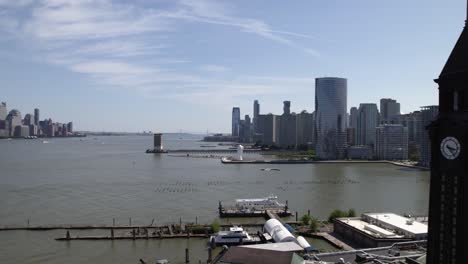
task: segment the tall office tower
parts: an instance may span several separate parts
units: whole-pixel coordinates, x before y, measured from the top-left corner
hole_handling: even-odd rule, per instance
[[[313,140],[314,116],[312,113],[308,113],[305,110],[300,113],[296,115],[296,147],[299,148],[307,148],[312,146]]]
[[[14,109],[10,111],[6,118],[8,127],[9,129],[9,136],[15,136],[15,131],[16,127],[21,126],[22,126],[22,119],[21,114],[18,110]]]
[[[26,114],[23,121],[23,124],[28,126],[34,123],[32,122],[34,121],[31,114]]]
[[[358,119],[358,114],[359,116],[358,108],[356,107],[351,107],[350,111],[349,120],[349,124],[348,128],[350,128],[354,131],[352,137],[348,136],[347,135],[348,141],[348,145],[350,141],[354,144],[351,145],[355,145],[357,142],[357,137]]]
[[[418,132],[419,132],[417,143],[420,147],[420,158],[419,162],[421,166],[426,167],[430,167],[431,157],[431,146],[430,141],[429,132],[426,127],[432,123],[437,117],[439,113],[439,106],[433,105],[431,106],[427,106],[421,107],[421,121],[419,124]]]
[[[34,125],[38,126],[39,125],[40,115],[39,110],[40,109],[36,108],[34,110]]]
[[[69,122],[67,125],[68,132],[73,133],[73,122]]]
[[[240,120],[240,108],[238,107],[233,107],[232,114],[232,136],[239,136]]]
[[[373,103],[363,103],[359,105],[358,114],[358,127],[356,132],[357,134],[357,145],[365,145],[374,146],[375,144],[376,128],[379,123],[379,115],[377,105]]]
[[[422,127],[421,123],[422,119],[420,111],[415,111],[408,114],[400,115],[396,118],[396,123],[400,124],[408,128],[408,137],[409,143],[415,143],[418,139],[420,135],[419,129],[423,128]]]
[[[318,157],[322,159],[340,159],[345,157],[346,141],[346,124],[347,102],[347,79],[327,77],[328,78],[316,78],[315,87],[315,114],[316,152]]]
[[[239,133],[239,142],[246,143],[251,143],[252,141],[251,124],[251,120],[249,115],[245,115],[245,119],[244,120],[240,120]]]
[[[283,101],[283,114],[287,114],[287,115],[291,113],[290,109],[291,103],[290,101]]]
[[[7,115],[8,115],[6,102],[2,102],[0,105],[0,120],[6,120]]]
[[[384,123],[391,123],[392,120],[395,116],[400,115],[400,103],[393,99],[388,98],[384,98],[380,100],[380,114],[381,122]]]
[[[376,128],[376,134],[375,155],[377,159],[384,160],[408,160],[408,128],[400,124],[382,124]]]
[[[276,116],[272,114],[268,114],[266,115],[259,115],[258,118],[258,138],[262,145],[267,145],[269,146],[276,145],[276,141],[277,137],[276,136],[277,130],[276,125],[277,127],[277,116]]]
[[[258,132],[257,125],[258,121],[258,117],[260,113],[260,105],[258,101],[259,100],[254,100],[253,118],[253,134],[259,133]]]
[[[467,176],[468,168],[468,17],[464,29],[442,71],[436,82],[439,86],[439,113],[437,119],[429,127],[431,143],[431,176],[430,183],[429,216],[427,263],[431,264],[442,263],[461,264],[466,262],[468,258],[468,250],[466,250],[466,238],[468,234],[468,180]]]

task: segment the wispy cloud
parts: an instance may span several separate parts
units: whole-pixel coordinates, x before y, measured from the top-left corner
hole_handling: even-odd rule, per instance
[[[0,6],[15,10],[23,8],[24,16],[15,16],[15,11],[0,11],[0,30],[10,35],[20,35],[19,39],[29,43],[47,62],[66,67],[71,71],[88,76],[98,84],[113,87],[125,87],[143,91],[146,96],[165,96],[195,103],[202,98],[215,96],[225,100],[230,100],[234,97],[256,95],[282,91],[285,84],[306,87],[303,80],[292,80],[243,76],[236,76],[235,70],[224,65],[199,63],[178,53],[174,58],[168,50],[171,46],[169,35],[175,32],[188,23],[202,23],[234,28],[246,33],[252,34],[277,44],[318,57],[320,53],[314,49],[301,47],[297,42],[298,38],[307,39],[315,39],[315,37],[304,34],[274,29],[271,25],[260,19],[236,16],[229,5],[220,1],[192,0],[169,1],[164,8],[155,8],[146,5],[141,6],[131,1],[127,2],[107,0],[22,0],[16,1],[0,0]],[[183,70],[175,70],[173,65],[186,64]],[[193,62],[192,69],[187,65]]]

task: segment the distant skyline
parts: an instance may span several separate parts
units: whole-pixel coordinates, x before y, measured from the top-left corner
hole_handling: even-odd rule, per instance
[[[75,130],[108,131],[120,131],[207,132],[230,132],[232,107],[239,106],[242,118],[246,113],[252,117],[254,99],[258,99],[261,106],[261,113],[282,113],[283,101],[291,101],[291,112],[314,111],[315,77],[342,77],[348,79],[348,108],[364,103],[379,103],[381,98],[393,98],[399,102],[403,113],[418,110],[420,106],[437,104],[437,86],[432,80],[437,78],[463,27],[466,14],[466,1],[405,0],[383,1],[361,0],[350,1],[326,0],[283,2],[261,1],[153,0],[75,0],[0,0],[0,101],[7,101],[8,110],[17,109],[24,115],[40,107],[42,116],[53,116],[58,120],[74,120]]]

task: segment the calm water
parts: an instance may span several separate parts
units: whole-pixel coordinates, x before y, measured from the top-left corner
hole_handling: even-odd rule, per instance
[[[314,216],[325,218],[335,208],[345,209],[354,208],[358,213],[368,211],[427,214],[429,183],[429,173],[387,165],[368,164],[354,165],[317,164],[271,166],[282,170],[266,172],[259,170],[266,165],[224,165],[217,159],[192,158],[145,154],[144,151],[152,145],[152,137],[140,136],[91,137],[84,138],[50,139],[48,144],[43,144],[41,140],[0,140],[0,225],[23,225],[30,219],[31,225],[64,224],[112,224],[112,218],[116,219],[117,224],[128,224],[130,216],[133,224],[150,224],[153,218],[158,223],[177,222],[180,216],[184,221],[195,221],[196,216],[201,223],[211,223],[217,216],[218,200],[229,201],[243,197],[258,197],[274,193],[282,200],[288,200],[292,210],[304,214],[309,208]],[[85,262],[106,263],[137,263],[139,259],[169,258],[174,264],[184,261],[184,248],[190,247],[192,260],[206,260],[206,240],[198,239],[134,241],[87,241],[57,242],[52,239],[63,235],[63,231],[48,232],[0,232],[0,263],[81,263]],[[185,148],[198,148],[202,143],[194,136],[166,135],[165,147],[170,149]]]

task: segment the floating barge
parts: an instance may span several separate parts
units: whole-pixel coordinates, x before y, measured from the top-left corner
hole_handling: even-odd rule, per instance
[[[219,203],[218,209],[220,218],[235,217],[262,217],[269,218],[269,214],[273,213],[280,217],[290,216],[291,214],[288,207],[288,201],[284,204],[279,203],[276,196],[272,196],[272,195],[264,198],[246,199],[237,199],[235,205],[229,206],[223,206],[220,200]]]

